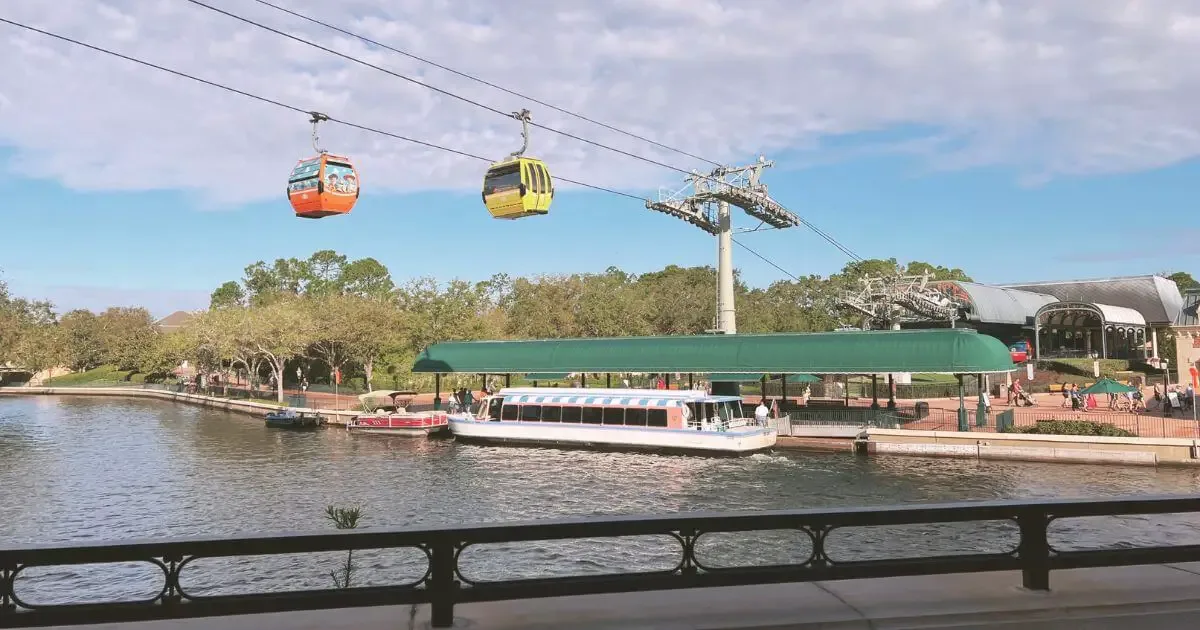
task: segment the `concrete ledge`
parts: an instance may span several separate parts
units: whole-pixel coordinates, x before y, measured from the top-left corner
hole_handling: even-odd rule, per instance
[[[95,396],[114,396],[140,398],[149,398],[195,405],[258,416],[271,412],[289,408],[246,400],[238,400],[161,390],[129,387],[16,387],[12,388],[0,388],[0,395],[72,395]],[[331,424],[344,424],[358,412],[337,410],[290,408],[298,411],[311,411],[321,413]]]
[[[1155,452],[1136,451],[997,446],[982,444],[948,444],[896,443],[867,441],[868,454],[891,454],[921,456],[1052,462],[1077,463],[1096,463],[1156,466],[1159,462]]]
[[[869,428],[868,432],[870,436],[913,436],[939,439],[960,440],[965,438],[1001,440],[1008,441],[1082,443],[1097,444],[1155,446],[1192,446],[1197,440],[1186,438],[1155,438],[1092,436],[1053,435],[1015,433],[939,431]]]
[[[1194,628],[1200,609],[1200,568],[1181,564],[1054,572],[1049,593],[1024,591],[1017,572],[737,587],[556,598],[458,605],[455,627],[476,630],[643,630],[712,630],[819,629],[860,630],[887,628],[999,628],[1027,630],[1058,630],[1063,628],[1126,629]],[[410,627],[410,607],[387,607],[93,626],[99,630],[131,629],[136,630],[385,630],[429,627],[428,606],[419,606]]]

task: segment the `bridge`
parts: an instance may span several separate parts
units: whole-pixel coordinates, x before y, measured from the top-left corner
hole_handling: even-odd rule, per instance
[[[745,628],[1008,627],[1011,622],[1030,627],[1147,628],[1192,627],[1200,601],[1200,545],[1133,546],[1119,542],[1106,549],[1057,550],[1050,542],[1051,525],[1064,519],[1200,513],[1200,495],[1172,497],[1083,500],[981,502],[872,508],[612,517],[502,524],[136,542],[93,543],[0,549],[0,626],[4,628],[154,621],[143,628],[396,628],[401,627],[544,628]],[[422,557],[423,573],[409,582],[347,588],[207,595],[193,594],[188,569],[198,559],[348,551],[409,548]],[[515,542],[603,539],[615,543],[631,535],[669,538],[675,549],[674,567],[659,570],[530,578],[481,579],[461,566],[463,551],[491,544],[510,550]],[[831,534],[847,530],[919,525],[927,532],[945,524],[991,522],[1011,525],[1015,546],[988,544],[1000,550],[939,554],[935,549],[944,541],[931,536],[935,551],[896,558],[850,559]],[[37,583],[65,588],[76,602],[90,595],[78,591],[80,565],[144,562],[162,576],[158,594],[136,602],[105,589],[106,601],[52,604],[24,589],[23,573],[36,567],[58,567]],[[780,530],[794,532],[805,551],[794,563],[718,563],[704,552],[703,539],[724,533],[760,533]],[[1000,531],[993,526],[976,530],[993,539]]]

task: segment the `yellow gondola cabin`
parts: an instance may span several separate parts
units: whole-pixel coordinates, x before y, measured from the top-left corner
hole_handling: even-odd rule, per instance
[[[553,197],[553,184],[549,171],[541,161],[530,157],[512,157],[491,165],[485,177],[483,189],[483,200],[488,210],[495,219],[514,219],[529,216],[547,214]]]
[[[549,170],[541,160],[523,155],[528,147],[530,113],[527,109],[513,113],[513,117],[522,122],[523,147],[505,159],[491,164],[484,178],[482,198],[490,214],[496,219],[514,219],[535,215],[547,214],[554,195],[553,181]]]

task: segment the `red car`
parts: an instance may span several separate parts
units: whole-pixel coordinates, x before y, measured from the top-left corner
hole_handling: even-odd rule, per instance
[[[1012,360],[1016,364],[1020,364],[1025,362],[1032,358],[1033,352],[1032,346],[1026,341],[1019,341],[1012,344],[1009,348]]]

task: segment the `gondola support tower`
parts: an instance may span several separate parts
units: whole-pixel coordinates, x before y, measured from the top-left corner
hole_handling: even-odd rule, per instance
[[[756,231],[760,229],[782,229],[802,225],[802,219],[771,198],[765,185],[761,181],[762,170],[774,165],[761,155],[755,163],[744,166],[720,166],[706,175],[694,170],[682,188],[670,191],[660,190],[657,201],[647,201],[646,207],[683,220],[717,237],[718,245],[718,274],[716,327],[712,332],[719,334],[736,334],[736,313],[734,299],[734,271],[732,259],[733,231],[730,207],[737,207],[760,221],[760,225],[747,231]]]

